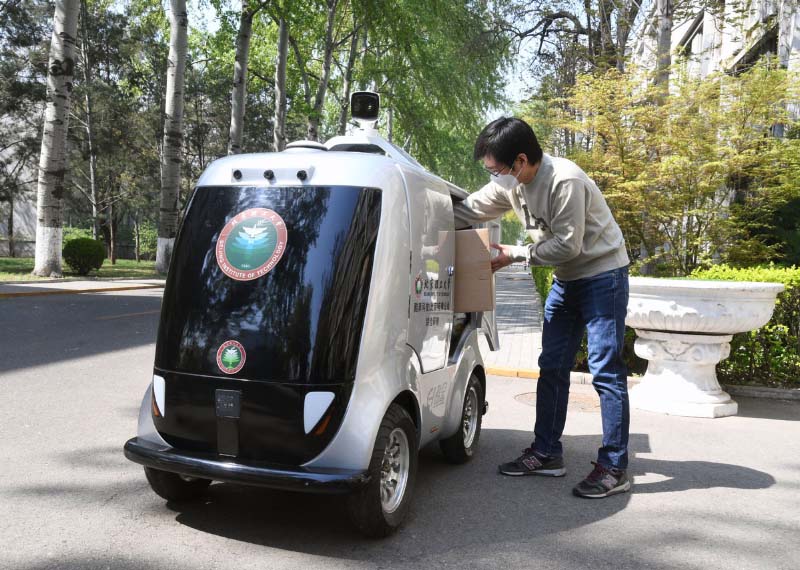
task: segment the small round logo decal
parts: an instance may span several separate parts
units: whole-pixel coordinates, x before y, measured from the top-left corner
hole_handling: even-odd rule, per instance
[[[217,364],[220,370],[227,374],[234,374],[241,370],[245,363],[246,359],[246,353],[244,347],[239,342],[232,340],[228,340],[219,347],[216,357]]]
[[[251,208],[236,215],[224,226],[216,245],[216,259],[221,270],[229,277],[238,281],[248,281],[259,278],[272,270],[280,260],[286,248],[287,232],[283,219],[274,211],[266,208]]]

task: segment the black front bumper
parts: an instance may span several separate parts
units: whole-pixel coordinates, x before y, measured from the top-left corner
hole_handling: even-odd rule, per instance
[[[312,470],[301,467],[288,468],[263,463],[221,460],[215,455],[201,453],[178,451],[173,448],[146,441],[135,437],[126,442],[124,449],[125,456],[131,461],[152,468],[194,477],[287,490],[327,493],[347,493],[367,483],[369,478],[366,472],[341,469],[316,469]]]

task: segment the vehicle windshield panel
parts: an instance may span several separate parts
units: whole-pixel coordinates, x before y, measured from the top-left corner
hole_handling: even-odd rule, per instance
[[[155,366],[161,370],[255,380],[311,384],[353,382],[368,296],[380,215],[381,194],[377,189],[354,187],[227,187],[197,187],[176,241],[164,295]]]

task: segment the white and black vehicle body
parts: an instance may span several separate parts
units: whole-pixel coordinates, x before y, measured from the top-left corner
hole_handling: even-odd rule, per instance
[[[154,492],[171,501],[187,500],[201,495],[212,480],[312,492],[348,493],[349,512],[358,528],[368,535],[386,535],[398,527],[407,512],[415,478],[418,449],[437,440],[448,461],[466,462],[476,450],[485,406],[486,380],[477,334],[485,333],[493,350],[498,346],[493,313],[453,313],[455,203],[467,193],[424,170],[414,159],[378,135],[370,126],[324,144],[297,142],[282,152],[231,156],[213,162],[202,175],[188,203],[175,246],[163,298],[152,382],[141,403],[137,436],[125,443],[125,456],[143,466]],[[375,94],[354,94],[353,109],[371,101]],[[360,115],[377,118],[376,105]]]

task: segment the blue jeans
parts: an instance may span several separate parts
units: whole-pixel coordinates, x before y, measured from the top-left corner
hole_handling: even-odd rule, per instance
[[[622,355],[629,290],[627,266],[587,278],[564,282],[555,279],[545,304],[542,350],[539,360],[540,375],[538,380],[534,448],[537,452],[552,456],[561,456],[563,452],[560,440],[565,425],[569,393],[570,373],[585,330],[588,331],[588,362],[594,386],[600,398],[603,434],[602,446],[598,453],[598,463],[606,467],[625,469],[628,463],[629,415],[629,404],[627,388],[627,371]]]

